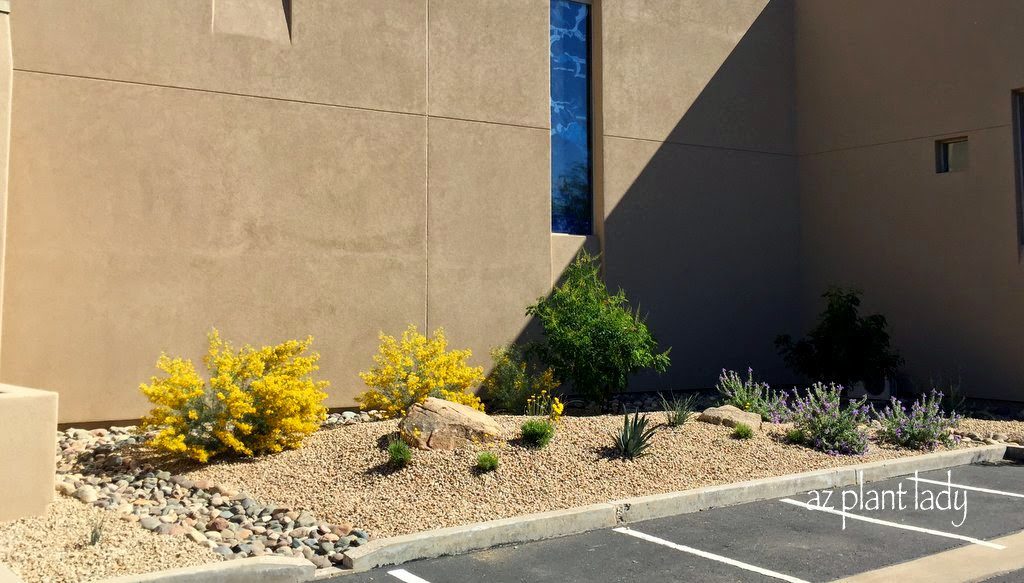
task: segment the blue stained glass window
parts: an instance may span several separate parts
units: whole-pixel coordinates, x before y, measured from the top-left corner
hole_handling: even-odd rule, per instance
[[[552,232],[588,235],[592,233],[592,173],[590,79],[591,5],[569,0],[552,0],[550,16],[550,39],[552,206]]]

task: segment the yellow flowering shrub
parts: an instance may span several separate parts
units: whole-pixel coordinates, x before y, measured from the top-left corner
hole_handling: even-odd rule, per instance
[[[276,346],[267,346],[257,349],[247,345],[237,350],[222,339],[215,328],[208,334],[209,348],[203,360],[210,377],[208,381],[201,378],[190,360],[161,355],[156,367],[167,375],[152,378],[150,384],[142,384],[139,389],[155,405],[142,422],[143,430],[157,430],[149,444],[154,448],[182,455],[204,463],[214,456],[228,452],[252,456],[298,448],[306,436],[317,430],[326,417],[326,409],[322,404],[328,382],[313,379],[312,374],[318,370],[319,353],[307,351],[312,342],[312,336],[303,341],[290,340]]]
[[[385,417],[403,417],[412,405],[423,401],[431,396],[463,404],[483,412],[483,403],[470,391],[483,380],[482,367],[471,367],[465,362],[471,355],[471,350],[447,350],[447,341],[442,328],[437,329],[431,339],[418,332],[415,325],[410,325],[403,333],[400,339],[381,333],[379,352],[373,357],[375,365],[369,371],[361,372],[360,376],[370,389],[358,395],[355,399],[363,410],[379,409]]]

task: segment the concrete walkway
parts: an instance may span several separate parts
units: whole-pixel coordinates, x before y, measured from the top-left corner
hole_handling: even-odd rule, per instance
[[[810,492],[788,497],[631,524],[628,528],[606,529],[563,538],[492,549],[337,577],[338,582],[439,583],[478,581],[489,583],[554,582],[694,582],[842,581],[850,583],[937,581],[1024,581],[1024,464],[999,463],[958,467],[829,491]]]

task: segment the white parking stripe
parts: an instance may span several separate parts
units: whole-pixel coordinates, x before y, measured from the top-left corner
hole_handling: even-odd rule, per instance
[[[406,583],[429,583],[429,582],[403,569],[394,570],[388,571],[388,574]]]
[[[708,559],[720,562],[746,570],[791,583],[810,583],[805,580],[780,573],[745,563],[726,557],[679,544],[634,530],[627,528],[621,527],[612,529],[618,533],[626,534],[650,542],[665,546],[673,549],[692,554]]]
[[[788,498],[784,498],[779,501],[812,510],[819,511],[846,517],[847,518],[911,531],[924,533],[947,538],[955,539],[1000,550],[1006,549],[1001,545],[967,536],[888,521],[850,513],[832,508],[809,504]]]
[[[950,486],[954,488],[966,490],[1019,498],[1024,498],[1024,494],[1015,493],[977,487],[952,483],[945,481],[940,481],[916,477],[908,477],[907,480],[937,485]]]

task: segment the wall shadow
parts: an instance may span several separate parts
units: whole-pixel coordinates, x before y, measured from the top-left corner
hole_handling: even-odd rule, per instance
[[[663,142],[604,136],[604,269],[608,287],[625,289],[632,304],[648,316],[648,324],[662,346],[672,346],[672,366],[665,375],[639,374],[631,381],[630,390],[670,390],[713,387],[721,367],[742,370],[749,366],[775,385],[799,380],[785,368],[772,343],[779,333],[799,333],[799,200],[796,175],[795,138],[794,20],[792,0],[770,0]],[[540,330],[533,322],[515,340],[520,343],[538,339]]]

